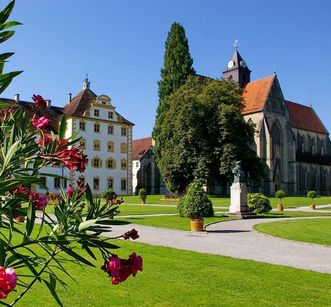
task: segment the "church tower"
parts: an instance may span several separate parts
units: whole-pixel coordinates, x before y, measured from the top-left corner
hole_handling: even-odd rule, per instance
[[[246,63],[242,58],[237,49],[237,48],[235,44],[236,49],[231,59],[228,63],[227,66],[223,72],[224,79],[226,79],[230,78],[239,83],[241,87],[245,86],[246,84],[250,82],[250,74],[251,72]]]

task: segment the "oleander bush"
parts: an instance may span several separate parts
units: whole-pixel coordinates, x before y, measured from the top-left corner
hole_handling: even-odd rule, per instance
[[[180,216],[184,217],[193,218],[210,217],[214,215],[214,211],[212,205],[212,203],[208,197],[207,193],[204,191],[202,183],[198,180],[194,180],[188,187],[187,193],[180,200],[177,206],[178,211]]]

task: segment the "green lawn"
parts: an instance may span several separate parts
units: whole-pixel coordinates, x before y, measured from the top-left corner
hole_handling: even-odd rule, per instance
[[[137,205],[129,204],[127,205],[124,203],[119,206],[120,215],[126,215],[147,214],[164,214],[177,213],[177,207],[159,206]]]
[[[268,223],[255,225],[254,229],[261,232],[271,235],[287,239],[304,242],[320,244],[327,245],[331,245],[331,219],[325,218],[315,219],[296,220],[277,222]]]
[[[326,204],[331,204],[331,197],[322,196],[316,198],[312,201],[311,199],[304,196],[290,196],[286,197],[282,200],[284,208],[293,207],[308,206],[312,203],[317,205]],[[163,195],[148,195],[147,200],[147,204],[177,204],[179,201],[166,200]],[[215,206],[228,207],[230,204],[230,197],[210,197],[214,207]],[[138,196],[123,196],[126,203],[140,204],[140,200]],[[271,204],[275,209],[279,200],[279,199],[272,197],[269,198]]]
[[[284,208],[293,207],[308,206],[312,204],[318,205],[327,204],[331,204],[331,197],[323,196],[315,198],[313,201],[309,198],[302,196],[288,196],[290,197],[285,197],[282,201]],[[269,199],[271,203],[272,207],[276,207],[279,202],[279,199],[272,197],[269,198]]]
[[[58,285],[57,291],[65,306],[89,306],[93,307],[116,306],[234,306],[331,306],[331,275],[238,259],[214,255],[196,253],[169,248],[152,246],[140,243],[122,241],[118,243],[123,247],[116,253],[122,258],[135,251],[144,258],[144,272],[139,272],[135,278],[130,277],[126,282],[116,286],[112,285],[107,274],[99,270],[102,263],[101,257],[95,262],[96,268],[86,267],[80,267],[71,263],[66,265],[68,273],[77,280],[78,284],[71,282],[67,276],[62,277],[70,285],[65,289]],[[36,283],[31,290],[18,306],[57,306],[43,283]]]
[[[131,218],[122,218],[118,220],[141,225],[158,227],[189,231],[190,231],[190,219],[177,216],[166,216],[144,217],[137,217]],[[221,215],[216,215],[213,217],[204,218],[204,224],[219,221],[224,221],[232,219]]]
[[[190,231],[190,221],[188,218],[184,218],[177,216],[161,216],[145,217],[141,217],[137,216],[132,218],[119,218],[115,220],[142,225],[173,229],[181,230]],[[300,217],[321,216],[331,216],[331,213],[307,212],[288,212],[273,212],[266,214],[261,215],[257,217],[270,218]],[[234,219],[218,214],[217,213],[214,217],[204,218],[204,224],[219,221],[226,221]]]

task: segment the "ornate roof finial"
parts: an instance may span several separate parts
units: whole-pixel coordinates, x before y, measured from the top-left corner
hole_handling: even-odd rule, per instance
[[[233,46],[237,51],[238,48],[238,41],[239,40],[235,39]]]
[[[83,87],[84,91],[85,89],[89,89],[90,87],[90,82],[88,78],[88,74],[86,74],[86,77],[83,83]]]

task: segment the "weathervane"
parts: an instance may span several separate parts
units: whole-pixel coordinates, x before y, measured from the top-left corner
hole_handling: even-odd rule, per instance
[[[238,47],[238,41],[236,38],[233,45],[236,50]]]

